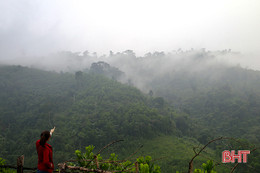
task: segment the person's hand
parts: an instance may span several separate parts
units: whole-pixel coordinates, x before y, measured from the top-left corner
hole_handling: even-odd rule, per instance
[[[50,134],[52,135],[52,134],[55,130],[55,126],[54,128],[50,130]]]

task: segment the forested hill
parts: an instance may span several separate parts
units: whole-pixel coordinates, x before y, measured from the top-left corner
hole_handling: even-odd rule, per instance
[[[172,114],[162,98],[154,98],[146,96],[137,89],[130,86],[121,84],[117,82],[98,75],[79,72],[75,74],[65,73],[48,72],[30,68],[18,66],[0,66],[0,73],[0,156],[13,163],[19,154],[25,154],[27,164],[36,166],[37,156],[35,149],[35,142],[39,137],[42,130],[48,130],[54,126],[56,126],[55,140],[49,142],[55,147],[54,157],[56,162],[63,161],[71,158],[75,150],[90,145],[102,146],[116,139],[123,139],[152,138],[159,134],[176,134],[175,124],[171,119]]]
[[[230,51],[216,51],[214,52],[202,50],[190,50],[192,51],[170,53],[158,52],[148,53],[143,57],[136,57],[133,51],[127,51],[120,54],[111,55],[106,59],[112,65],[118,68],[124,73],[128,80],[145,93],[150,93],[157,97],[162,97],[175,109],[187,115],[179,117],[175,120],[177,127],[181,129],[183,134],[194,137],[203,143],[214,137],[219,135],[245,138],[253,142],[260,142],[260,138],[259,134],[260,128],[260,71],[244,68],[235,63],[242,58],[246,58],[241,54]],[[228,64],[227,60],[234,61]]]
[[[210,140],[220,136],[227,136],[245,139],[254,144],[259,145],[260,101],[259,72],[238,67],[216,66],[208,68],[191,73],[184,69],[154,76],[150,80],[146,80],[149,71],[140,73],[139,80],[144,79],[143,86],[147,86],[148,94],[133,87],[134,79],[126,84],[119,83],[115,79],[130,75],[102,62],[94,64],[89,70],[72,73],[63,73],[51,72],[20,66],[0,66],[0,157],[7,159],[8,163],[15,164],[17,156],[24,154],[26,159],[25,166],[35,166],[37,162],[37,154],[35,148],[35,142],[43,130],[48,130],[56,126],[56,130],[53,138],[50,142],[54,147],[54,156],[55,164],[73,158],[75,149],[83,149],[88,145],[94,145],[99,148],[116,139],[125,139],[124,143],[117,148],[116,152],[125,155],[135,151],[137,146],[145,143],[144,151],[156,158],[167,156],[165,160],[161,162],[163,172],[186,171],[189,162],[193,155],[192,147],[205,144]],[[231,142],[228,148],[222,143],[213,144],[207,152],[209,157],[221,162],[220,152],[227,149],[246,149]],[[260,152],[256,151],[250,155],[249,163],[240,168],[240,172],[260,170],[259,161]],[[195,163],[195,167],[199,167],[206,159],[201,157]]]
[[[196,73],[192,73],[185,71],[181,71],[170,76],[158,78],[150,83],[151,88],[156,95],[164,98],[169,102],[177,109],[186,113],[186,122],[192,122],[185,125],[193,128],[188,129],[184,129],[185,133],[196,137],[200,142],[204,143],[213,137],[218,135],[244,138],[256,143],[260,142],[260,138],[259,134],[260,128],[260,72],[239,67],[212,66],[212,67],[205,70],[197,71]]]

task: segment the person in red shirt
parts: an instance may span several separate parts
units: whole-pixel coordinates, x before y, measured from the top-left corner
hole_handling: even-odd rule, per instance
[[[54,169],[53,158],[53,150],[51,145],[46,142],[49,141],[50,138],[55,129],[55,127],[50,131],[44,131],[42,132],[39,140],[37,140],[36,145],[36,147],[38,155],[38,160],[37,173],[52,173]]]

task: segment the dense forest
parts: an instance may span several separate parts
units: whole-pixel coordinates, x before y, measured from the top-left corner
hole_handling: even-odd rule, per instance
[[[89,145],[95,145],[98,149],[114,140],[123,139],[124,141],[110,148],[108,152],[115,151],[123,159],[136,150],[140,145],[144,146],[138,154],[150,155],[154,158],[166,157],[158,162],[164,172],[187,172],[188,164],[194,154],[193,147],[202,146],[211,140],[220,136],[231,137],[237,140],[219,141],[209,146],[203,157],[198,157],[195,162],[195,167],[199,168],[201,164],[210,159],[221,163],[221,151],[228,149],[247,149],[258,148],[260,141],[260,72],[243,68],[238,65],[226,64],[219,60],[219,57],[238,56],[238,54],[228,51],[209,52],[204,50],[184,52],[180,50],[168,54],[161,52],[148,53],[143,57],[137,57],[133,51],[129,50],[120,53],[110,52],[109,56],[99,57],[95,54],[91,55],[87,51],[82,54],[67,52],[58,53],[58,56],[63,58],[62,65],[53,69],[42,64],[29,67],[0,65],[0,157],[5,158],[9,164],[15,163],[17,156],[25,154],[25,165],[32,166],[37,165],[37,156],[35,148],[35,143],[42,131],[56,127],[55,133],[50,142],[54,148],[54,159],[56,164],[73,158],[75,150],[82,150]],[[239,172],[260,172],[260,152],[257,150],[249,155],[249,163],[240,166],[235,170]],[[232,165],[225,165],[221,164],[215,167],[218,172],[226,172]]]
[[[43,129],[48,129],[56,125],[57,130],[53,143],[55,150],[55,159],[57,162],[66,159],[70,159],[74,154],[75,149],[81,149],[90,144],[100,147],[116,139],[132,140],[142,138],[151,138],[159,134],[164,134],[168,135],[176,133],[175,125],[171,118],[172,114],[160,106],[160,100],[147,97],[138,90],[134,88],[103,77],[98,75],[84,73],[68,74],[60,74],[49,72],[18,66],[8,67],[4,65],[1,69],[1,130],[1,155],[6,159],[14,161],[21,152],[26,154],[28,163],[36,164],[35,142]]]

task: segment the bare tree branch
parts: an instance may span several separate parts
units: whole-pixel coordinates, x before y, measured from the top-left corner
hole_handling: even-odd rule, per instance
[[[117,140],[115,141],[114,141],[110,143],[97,152],[98,153],[94,156],[97,156],[99,154],[108,147],[114,144],[115,143],[125,141],[123,140]]]
[[[221,137],[214,139],[210,141],[205,145],[203,145],[205,146],[201,148],[198,153],[194,151],[195,153],[195,154],[191,160],[190,160],[189,164],[189,168],[188,173],[192,173],[193,169],[193,161],[206,147],[213,142],[217,141],[218,140],[222,140],[223,138],[224,137]]]
[[[233,173],[236,168],[238,167],[239,163],[235,163],[237,164],[231,169],[230,173]],[[250,154],[256,150],[258,148],[254,148],[254,149],[250,151]]]
[[[196,157],[199,156],[202,151],[210,144],[216,141],[221,140],[228,139],[236,142],[240,144],[242,145],[240,146],[246,146],[244,145],[238,140],[234,138],[228,137],[221,137],[214,139],[210,141],[205,145],[204,145],[197,153],[195,149],[199,147],[194,148],[196,147],[193,148],[193,150],[195,154],[192,158],[189,163],[189,168],[188,173],[192,173],[193,171],[193,162]],[[236,168],[238,165],[238,163],[232,168],[230,173],[233,173]],[[255,147],[251,152],[255,151],[256,149]]]
[[[127,158],[126,157],[125,161],[128,160],[140,150],[143,146],[142,144],[136,151]]]

